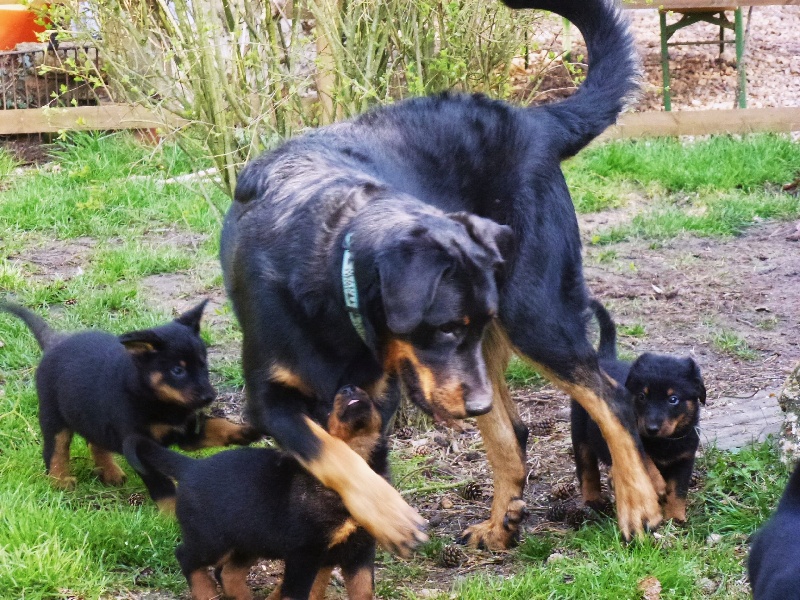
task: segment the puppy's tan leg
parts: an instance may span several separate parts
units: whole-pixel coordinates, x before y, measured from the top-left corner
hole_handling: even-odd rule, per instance
[[[664,502],[666,500],[668,491],[666,483],[661,473],[649,455],[644,454],[643,459],[644,465],[656,493],[660,502]]]
[[[65,429],[58,432],[54,437],[53,450],[49,464],[48,473],[53,482],[56,487],[66,490],[71,490],[75,489],[77,482],[75,477],[71,476],[70,465],[70,449],[73,433],[71,430]]]
[[[579,402],[600,428],[611,454],[613,466],[614,487],[617,504],[617,517],[619,526],[624,538],[629,539],[635,534],[642,534],[646,528],[655,528],[662,520],[658,497],[644,464],[642,455],[631,434],[611,408],[609,402],[613,401],[615,390],[614,382],[598,371],[575,369],[573,381],[564,380],[545,368],[539,367],[542,373],[558,387]]]
[[[302,465],[322,483],[339,494],[352,517],[368,531],[384,548],[406,556],[414,546],[428,538],[424,531],[425,522],[414,509],[409,506],[392,486],[370,468],[365,461],[343,441],[330,435],[316,423],[307,417],[303,417],[305,424],[318,442],[318,447],[313,457],[301,460]]]
[[[226,597],[230,597],[234,600],[252,600],[253,597],[246,580],[250,570],[250,564],[239,565],[229,561],[223,565],[220,576],[223,593]]]
[[[89,448],[94,462],[96,466],[95,472],[100,478],[103,483],[107,485],[121,485],[126,479],[126,475],[122,469],[116,464],[113,457],[113,453],[98,446],[90,443]]]
[[[200,439],[190,444],[179,444],[182,449],[189,450],[198,450],[196,449],[234,445],[247,445],[259,439],[260,435],[255,429],[248,425],[237,424],[222,418],[213,417],[207,419],[202,425],[202,433]]]
[[[505,382],[505,371],[511,355],[510,343],[498,325],[492,325],[486,332],[483,343],[487,371],[493,383],[494,399],[492,411],[476,418],[493,474],[494,493],[490,518],[466,529],[461,538],[470,546],[499,550],[507,548],[513,542],[521,522],[527,514],[522,496],[526,475],[525,442],[527,438],[527,431],[520,419]]]
[[[329,585],[333,569],[333,567],[324,567],[319,570],[311,591],[309,596],[309,600],[324,600],[325,594]]]
[[[221,597],[218,592],[216,583],[205,566],[190,573],[189,582],[192,600],[217,600]]]
[[[677,495],[677,483],[674,479],[666,481],[666,499],[664,507],[664,515],[665,519],[670,519],[682,523],[686,522],[686,499]]]
[[[354,572],[344,574],[344,580],[347,593],[349,600],[372,600],[374,596],[374,584],[373,569],[369,567],[364,567]]]

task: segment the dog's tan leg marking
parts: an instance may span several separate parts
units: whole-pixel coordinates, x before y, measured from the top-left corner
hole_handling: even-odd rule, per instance
[[[667,493],[667,485],[657,467],[649,455],[645,454],[643,458],[644,465],[652,484],[660,502],[662,502],[666,499]]]
[[[281,385],[295,389],[309,397],[314,397],[314,393],[311,387],[304,382],[301,377],[287,368],[279,365],[273,365],[270,369],[270,380]]]
[[[94,462],[96,466],[95,472],[104,484],[117,486],[122,484],[126,479],[126,475],[122,468],[118,466],[114,460],[113,453],[96,445],[90,443],[89,448]]]
[[[352,519],[346,519],[344,523],[334,532],[328,546],[329,549],[337,545],[346,541],[358,528],[358,524]]]
[[[493,474],[494,493],[490,518],[466,529],[462,538],[472,547],[480,546],[493,550],[505,549],[511,544],[526,513],[525,506],[522,496],[526,475],[526,469],[524,451],[520,446],[515,434],[513,424],[515,420],[519,421],[516,408],[511,399],[505,380],[505,371],[511,356],[511,346],[503,331],[496,324],[488,327],[483,342],[484,355],[488,373],[493,385],[494,399],[492,411],[476,418]]]
[[[236,424],[223,418],[210,418],[204,423],[203,437],[200,443],[200,447],[204,448],[236,444],[241,445],[246,445],[254,441],[254,431],[251,427],[244,425]]]
[[[664,515],[665,519],[677,521],[682,523],[686,521],[686,498],[680,498],[677,494],[677,482],[673,480],[666,481],[666,501],[664,507]]]
[[[192,600],[216,600],[221,597],[218,592],[216,583],[209,573],[207,567],[203,567],[192,572],[189,578],[189,582]]]
[[[250,570],[250,565],[235,565],[230,562],[226,562],[222,567],[220,576],[223,594],[235,600],[252,600],[253,597],[246,580]]]
[[[580,459],[583,466],[580,484],[582,497],[585,504],[589,505],[602,503],[601,481],[597,458],[588,446],[581,446],[579,452],[583,455],[575,459]]]
[[[324,600],[325,594],[329,585],[333,569],[333,567],[324,567],[319,570],[309,595],[309,600]]]
[[[55,486],[61,489],[67,490],[71,490],[75,489],[77,482],[76,478],[71,476],[70,465],[70,449],[73,433],[71,430],[65,429],[54,435],[54,450],[50,460],[50,464],[48,472]]]
[[[349,600],[371,600],[374,596],[374,580],[372,567],[364,567],[349,575],[345,574],[344,577],[345,586]]]
[[[341,440],[332,436],[308,417],[304,417],[307,425],[320,444],[319,455],[314,459],[300,462],[324,485],[331,488],[339,494],[352,517],[374,537],[378,543],[389,550],[406,556],[414,547],[428,538],[424,530],[425,522],[414,509],[409,506],[392,486],[370,468],[365,461]]]
[[[167,497],[156,500],[156,504],[160,512],[168,516],[172,516],[175,515],[176,499],[174,496]]]
[[[617,506],[617,517],[619,526],[624,538],[629,539],[635,534],[643,534],[645,527],[655,528],[662,520],[658,497],[643,463],[643,459],[630,433],[595,390],[608,389],[611,394],[611,381],[599,373],[576,371],[576,383],[562,380],[546,368],[539,366],[540,372],[553,382],[557,387],[578,401],[600,428],[611,454],[613,465],[612,469]]]

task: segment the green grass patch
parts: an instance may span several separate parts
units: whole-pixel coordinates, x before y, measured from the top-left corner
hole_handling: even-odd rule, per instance
[[[642,186],[657,185],[669,192],[684,191],[741,190],[752,192],[763,189],[766,184],[780,184],[795,179],[800,163],[800,146],[787,136],[760,134],[745,136],[714,136],[704,140],[686,142],[672,138],[664,138],[617,142],[593,146],[582,153],[569,166],[568,173],[590,174],[594,182],[607,190],[610,183],[633,182]]]
[[[751,348],[743,337],[734,331],[724,330],[713,334],[712,339],[712,343],[715,349],[721,352],[738,357],[744,360],[754,360],[759,357],[759,353]]]
[[[546,380],[526,361],[516,356],[513,356],[506,371],[506,381],[511,388],[519,388],[533,386],[540,387],[546,384]]]
[[[18,165],[18,163],[14,157],[9,153],[1,148],[0,149],[0,181],[1,181],[10,176],[12,172]]]

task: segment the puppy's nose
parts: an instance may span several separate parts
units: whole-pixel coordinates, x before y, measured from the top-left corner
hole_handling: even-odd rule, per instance
[[[339,391],[340,394],[347,395],[352,395],[356,393],[356,387],[353,385],[344,385]]]
[[[646,431],[649,436],[656,436],[660,430],[660,424],[658,423],[648,423],[646,426]]]
[[[212,402],[216,397],[216,392],[213,388],[209,387],[210,388],[204,389],[201,395],[201,401],[207,404]]]

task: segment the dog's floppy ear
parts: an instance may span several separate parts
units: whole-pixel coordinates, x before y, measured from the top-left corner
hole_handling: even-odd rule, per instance
[[[153,330],[143,330],[139,331],[129,332],[119,336],[119,340],[125,347],[127,351],[136,356],[158,352],[163,346],[163,341],[159,335]]]
[[[200,328],[200,323],[204,309],[209,299],[206,298],[193,308],[185,312],[176,318],[175,321],[186,326],[191,328],[195,334],[199,334]]]
[[[405,247],[399,252],[385,254],[379,259],[378,264],[382,300],[388,327],[394,333],[402,334],[409,333],[420,324],[433,301],[441,279],[450,262],[445,252],[440,249],[429,247]]]
[[[505,262],[509,257],[513,249],[514,237],[512,229],[506,225],[502,225],[490,219],[463,212],[448,214],[449,218],[463,224],[474,241],[490,251],[498,263]]]
[[[706,391],[700,369],[696,362],[688,356],[684,361],[688,372],[689,378],[694,381],[698,389],[698,396],[701,404],[706,405]]]

